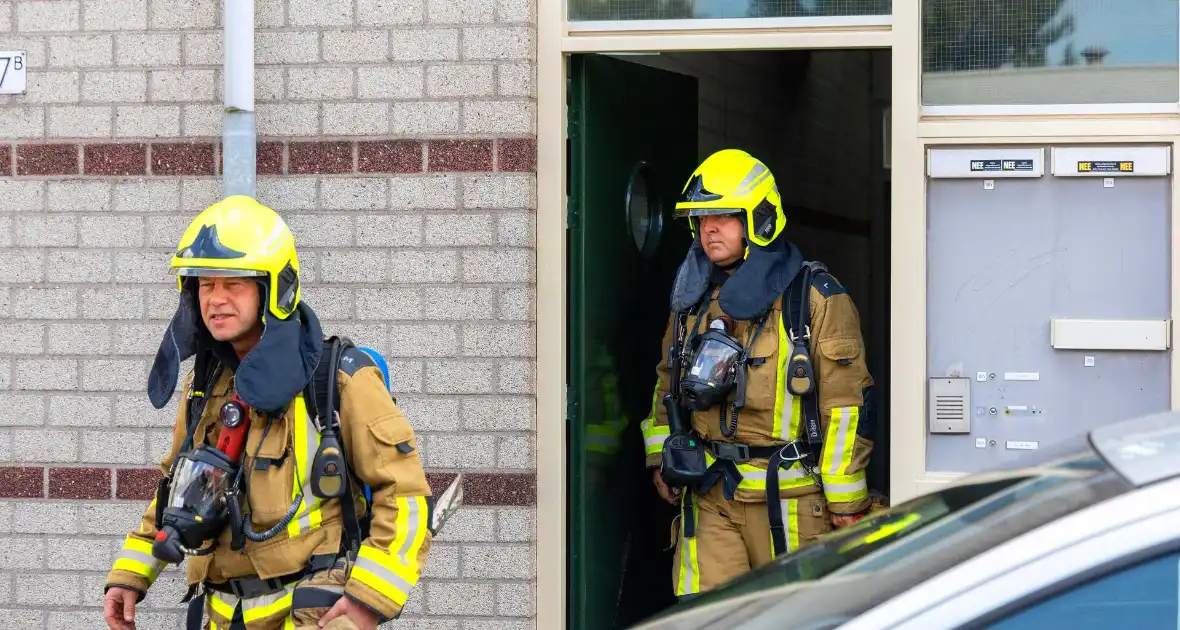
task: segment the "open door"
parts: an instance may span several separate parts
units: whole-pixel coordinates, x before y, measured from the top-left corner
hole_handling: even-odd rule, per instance
[[[697,162],[697,79],[602,55],[573,55],[569,110],[569,296],[568,365],[569,627],[573,630],[623,629],[675,602],[671,587],[670,524],[676,510],[659,499],[645,465],[640,423],[649,413],[668,309],[668,296],[677,266],[686,253],[691,237],[686,226],[672,219],[673,203]]]

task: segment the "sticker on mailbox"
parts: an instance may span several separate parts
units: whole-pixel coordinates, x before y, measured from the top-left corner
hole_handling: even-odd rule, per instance
[[[1092,172],[1100,172],[1104,173],[1119,172],[1127,173],[1134,172],[1134,161],[1079,161],[1077,165],[1077,169],[1079,173]]]
[[[1033,159],[988,159],[986,160],[970,160],[970,171],[975,172],[1021,171],[1033,171]]]

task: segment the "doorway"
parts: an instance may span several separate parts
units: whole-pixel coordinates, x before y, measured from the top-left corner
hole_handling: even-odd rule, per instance
[[[568,114],[568,324],[567,409],[569,620],[571,630],[624,629],[674,604],[671,581],[673,507],[660,501],[645,467],[640,422],[650,413],[671,284],[691,238],[686,226],[671,217],[675,200],[699,160],[722,148],[742,148],[767,164],[776,177],[788,220],[785,234],[808,258],[824,262],[850,293],[860,312],[870,368],[878,387],[877,443],[868,473],[870,488],[885,493],[889,486],[889,179],[885,120],[890,102],[890,51],[853,49],[573,55],[570,59]]]

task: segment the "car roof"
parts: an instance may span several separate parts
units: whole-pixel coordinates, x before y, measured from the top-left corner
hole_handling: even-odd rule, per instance
[[[1167,411],[1096,427],[1091,431],[1089,441],[1102,458],[1117,472],[1135,486],[1140,487],[1180,476],[1180,411]]]

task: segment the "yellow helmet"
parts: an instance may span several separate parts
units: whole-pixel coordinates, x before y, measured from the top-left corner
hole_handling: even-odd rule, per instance
[[[171,262],[171,270],[178,275],[178,290],[183,290],[184,278],[192,276],[238,276],[267,278],[267,311],[279,319],[288,319],[300,300],[299,263],[292,232],[278,213],[247,195],[233,195],[206,208],[186,228]]]
[[[775,179],[766,165],[746,152],[738,149],[724,149],[712,154],[699,165],[687,182],[675,207],[675,217],[688,218],[694,239],[697,234],[698,216],[723,214],[742,214],[745,221],[748,241],[763,247],[775,240],[785,227],[786,221]]]

